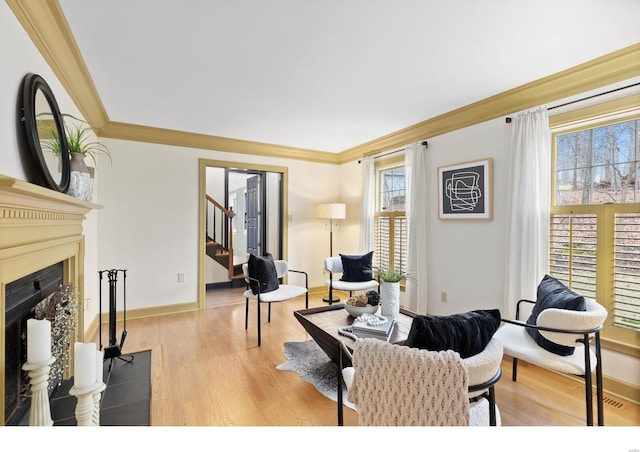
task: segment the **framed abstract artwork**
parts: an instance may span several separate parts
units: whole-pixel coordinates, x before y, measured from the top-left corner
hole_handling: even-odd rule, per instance
[[[492,220],[492,158],[487,158],[480,160],[472,161],[438,167],[438,215],[440,220]]]

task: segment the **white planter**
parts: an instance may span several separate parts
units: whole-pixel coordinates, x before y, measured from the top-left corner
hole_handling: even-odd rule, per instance
[[[380,293],[381,315],[390,318],[396,319],[399,315],[400,301],[400,282],[381,282]]]

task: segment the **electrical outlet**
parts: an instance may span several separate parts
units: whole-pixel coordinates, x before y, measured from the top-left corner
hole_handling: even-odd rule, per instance
[[[178,273],[177,276],[177,280],[179,283],[183,283],[184,281],[184,273]]]
[[[444,303],[448,302],[447,301],[447,292],[443,291],[441,293],[441,301]]]

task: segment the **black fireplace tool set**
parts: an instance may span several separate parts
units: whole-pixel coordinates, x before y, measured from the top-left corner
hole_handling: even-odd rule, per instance
[[[99,338],[99,349],[104,351],[104,360],[111,360],[109,367],[110,374],[113,362],[116,358],[126,362],[132,362],[134,358],[133,355],[127,355],[123,358],[122,351],[127,334],[126,323],[126,269],[111,269],[98,271],[100,281],[99,286],[100,331]],[[108,313],[109,317],[109,344],[103,348],[102,341],[102,296],[103,274],[107,274],[109,290],[109,309]],[[117,292],[118,274],[122,274],[123,278],[123,288],[122,292],[123,298],[123,308],[122,312],[123,320],[123,328],[119,343],[116,334],[117,312]]]

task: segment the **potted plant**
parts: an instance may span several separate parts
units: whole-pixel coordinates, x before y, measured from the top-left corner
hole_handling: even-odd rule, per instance
[[[71,153],[79,154],[84,156],[88,155],[92,158],[95,167],[97,164],[97,155],[103,155],[112,162],[110,151],[104,144],[96,141],[91,141],[94,130],[86,121],[69,114],[62,114],[64,119],[72,119],[73,121],[64,120],[64,126],[68,150]],[[45,148],[56,154],[60,154],[60,140],[55,130],[50,128],[51,135],[51,139],[44,143]]]
[[[398,283],[404,279],[412,279],[411,272],[399,272],[394,269],[383,269],[375,266],[375,271],[379,279],[383,282],[394,283]]]
[[[101,155],[107,158],[112,162],[110,151],[105,144],[93,140],[94,129],[85,121],[69,114],[63,114],[65,134],[68,149],[71,160],[71,176],[70,185],[67,193],[78,198],[90,201],[92,197],[94,169],[97,164],[97,157]],[[54,129],[51,129],[51,138],[42,144],[44,148],[55,154],[60,154],[61,146],[60,138]],[[87,155],[93,160],[94,166],[93,168],[88,167],[84,160]]]
[[[381,282],[380,286],[381,312],[383,316],[395,318],[399,315],[400,299],[400,282],[404,279],[408,279],[413,280],[411,272],[405,271],[398,271],[394,269],[387,269],[379,267],[374,267],[376,275]]]

